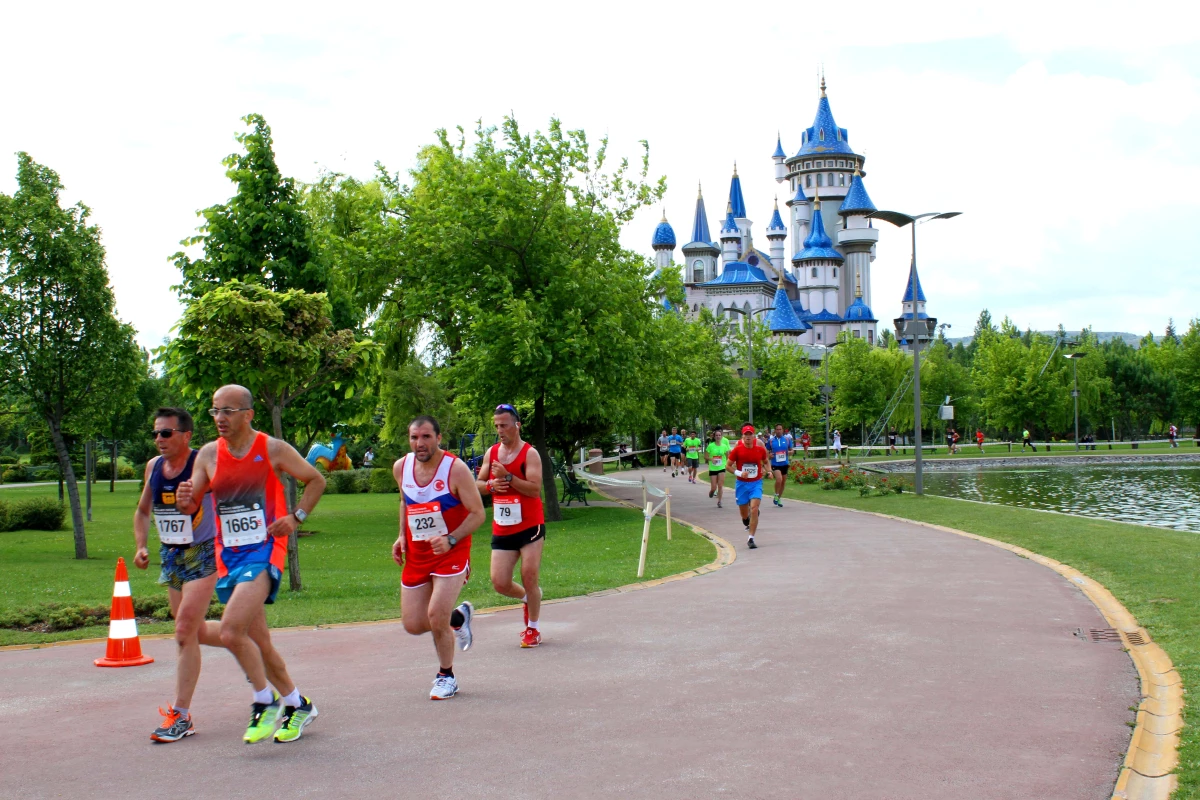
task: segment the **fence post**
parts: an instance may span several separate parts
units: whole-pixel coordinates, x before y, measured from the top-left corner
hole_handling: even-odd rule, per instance
[[[642,578],[644,574],[652,515],[652,506],[648,502],[644,508],[644,526],[637,575],[638,578]]]
[[[665,502],[666,518],[666,537],[669,542],[672,538],[671,515],[671,496],[668,491]]]

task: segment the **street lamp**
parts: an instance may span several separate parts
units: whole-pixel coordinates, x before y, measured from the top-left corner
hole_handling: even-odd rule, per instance
[[[914,366],[915,483],[914,490],[917,495],[923,495],[923,479],[921,441],[921,411],[919,351],[921,334],[917,312],[918,292],[916,246],[916,226],[920,220],[946,219],[958,216],[962,212],[929,212],[917,215],[910,215],[900,212],[883,210],[868,214],[868,218],[877,218],[902,228],[907,225],[911,226],[912,244],[911,273],[912,317],[911,336],[904,337],[913,342]],[[895,320],[897,337],[901,336],[903,329],[908,329],[903,316]],[[936,319],[927,318],[928,336],[932,338],[936,324]]]
[[[824,346],[825,354],[825,380],[823,385],[820,390],[825,400],[825,436],[826,458],[828,458],[830,447],[830,435],[829,431],[830,425],[830,400],[833,389],[829,381],[829,372],[830,350],[844,342],[839,338],[832,343]]]
[[[745,327],[747,334],[747,367],[738,369],[739,376],[748,379],[748,422],[753,425],[753,378],[760,376],[760,371],[753,370],[752,355],[752,336],[750,320],[754,314],[769,312],[774,310],[773,306],[756,309],[749,312],[732,306],[725,310],[731,313],[735,313],[746,317]]]
[[[1074,352],[1064,354],[1064,357],[1071,360],[1073,371],[1073,379],[1074,387],[1071,393],[1074,400],[1075,434],[1075,450],[1079,452],[1079,399],[1080,393],[1078,387],[1077,364],[1078,359],[1086,356],[1087,352]]]

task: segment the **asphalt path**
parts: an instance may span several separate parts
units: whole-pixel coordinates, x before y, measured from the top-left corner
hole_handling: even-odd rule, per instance
[[[461,693],[448,703],[427,700],[437,664],[429,637],[411,638],[395,623],[275,633],[301,691],[313,697],[321,713],[299,742],[242,745],[250,692],[229,654],[209,649],[192,711],[199,733],[177,744],[155,745],[147,737],[173,693],[174,645],[169,641],[144,641],[154,665],[106,670],[91,666],[102,644],[0,652],[0,795],[6,798],[190,796],[608,798],[1108,798],[1128,742],[1138,683],[1131,662],[1117,644],[1085,641],[1072,632],[1107,626],[1097,609],[1071,584],[1046,568],[986,544],[909,523],[794,502],[764,508],[757,550],[747,551],[731,490],[719,511],[705,489],[653,470],[621,473],[672,488],[674,514],[724,537],[738,548],[735,563],[715,572],[650,588],[547,605],[543,615],[543,647],[519,649],[520,611],[477,616],[474,647],[456,660]],[[554,569],[554,536],[546,544],[547,569]],[[637,541],[630,541],[630,569],[635,569]]]

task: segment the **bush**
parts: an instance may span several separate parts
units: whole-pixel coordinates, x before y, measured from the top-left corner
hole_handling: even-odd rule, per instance
[[[326,492],[333,494],[348,494],[363,493],[368,491],[368,475],[371,470],[338,470],[328,474]]]
[[[382,468],[368,470],[367,480],[370,493],[399,493],[399,488],[391,470]]]
[[[30,480],[29,472],[24,466],[17,464],[4,470],[0,475],[0,479],[5,483],[13,483],[26,482]]]
[[[14,465],[19,463],[18,457],[14,456],[0,456],[0,466]]]
[[[62,529],[67,510],[53,498],[38,497],[11,503],[0,500],[0,531],[27,530],[36,530],[53,531]]]

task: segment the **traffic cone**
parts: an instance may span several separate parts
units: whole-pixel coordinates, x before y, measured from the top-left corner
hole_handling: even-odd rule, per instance
[[[107,645],[106,657],[94,661],[95,665],[101,667],[121,667],[142,665],[152,663],[154,659],[142,654],[131,595],[127,571],[123,558],[118,558],[115,574],[115,583],[110,616],[110,627]]]

